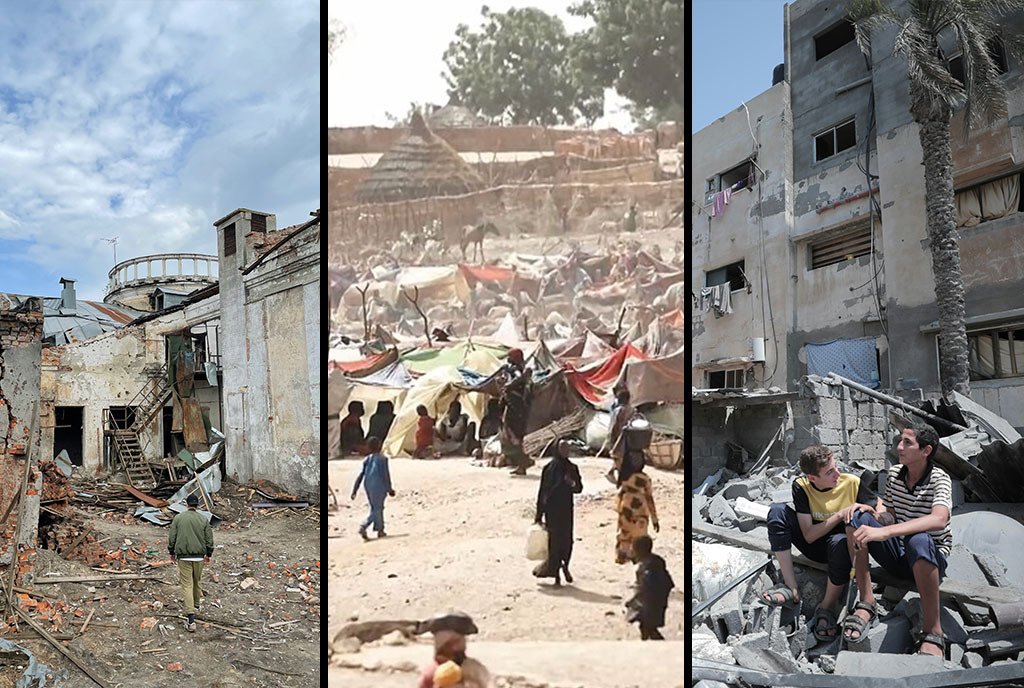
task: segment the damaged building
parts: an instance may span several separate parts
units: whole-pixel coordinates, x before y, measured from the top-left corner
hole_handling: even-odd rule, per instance
[[[693,135],[693,294],[691,471],[694,479],[692,602],[695,685],[874,686],[879,679],[900,679],[909,685],[1007,685],[1020,677],[1024,627],[1014,615],[1024,601],[1018,578],[1024,448],[1024,368],[1020,364],[1024,331],[1024,267],[1018,250],[1024,218],[1020,186],[1024,155],[1019,130],[1024,111],[1024,65],[1005,53],[999,34],[989,44],[1008,91],[1008,114],[963,136],[963,112],[951,124],[957,220],[966,301],[972,399],[955,394],[940,400],[937,310],[925,219],[925,185],[918,131],[910,116],[906,63],[893,55],[893,32],[879,35],[867,60],[858,48],[845,4],[798,0],[785,8],[785,63],[775,68],[771,87]],[[942,588],[941,626],[947,641],[948,658],[910,656],[923,615],[913,581],[895,579],[873,566],[872,577],[882,613],[858,645],[817,640],[808,627],[826,587],[821,565],[796,555],[801,601],[794,610],[769,609],[757,603],[758,595],[779,581],[770,553],[765,523],[771,503],[791,503],[798,454],[813,443],[829,446],[842,470],[863,477],[879,494],[893,474],[895,436],[911,422],[932,424],[942,439],[934,457],[953,482],[953,547]],[[1018,13],[1001,25],[1005,36],[1021,33],[1024,20]],[[954,76],[963,63],[951,42],[942,45]],[[856,592],[840,606],[839,622],[852,607]]]
[[[49,299],[0,294],[3,311],[23,319],[37,307],[41,326],[35,342],[35,384],[8,382],[18,367],[5,371],[5,381],[38,404],[39,457],[62,455],[87,475],[114,472],[142,490],[171,475],[180,450],[203,453],[224,438],[221,471],[241,483],[262,478],[294,493],[317,494],[319,487],[319,212],[306,223],[278,230],[275,215],[240,208],[217,222],[219,255],[180,253],[144,256],[120,262],[111,271],[103,303],[77,299],[74,279],[61,279],[61,296]],[[11,352],[12,362],[23,351]]]

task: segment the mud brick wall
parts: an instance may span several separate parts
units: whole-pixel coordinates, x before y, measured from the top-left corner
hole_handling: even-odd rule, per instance
[[[398,239],[403,231],[416,231],[436,220],[440,220],[449,244],[457,242],[456,236],[463,226],[491,219],[503,230],[503,222],[510,214],[524,213],[535,222],[534,231],[559,227],[558,210],[571,208],[570,221],[575,226],[600,208],[624,208],[633,200],[643,209],[663,209],[666,213],[679,202],[683,192],[683,180],[626,184],[546,184],[498,187],[460,196],[440,197],[390,203],[360,205],[330,210],[328,258],[333,266],[343,259],[343,249],[352,245],[364,247]]]
[[[583,131],[571,129],[556,129],[539,126],[510,126],[506,127],[467,127],[437,128],[431,130],[459,152],[549,151],[554,149],[554,142],[578,136]],[[382,153],[410,134],[408,128],[385,128],[368,126],[360,127],[332,128],[328,130],[328,155],[339,155],[363,153]]]
[[[34,442],[38,446],[38,426],[34,436],[30,436],[33,413],[37,413],[40,394],[40,374],[43,327],[43,317],[41,312],[0,311],[0,514],[6,511],[16,494],[22,478],[27,452]],[[26,520],[33,528],[38,519],[38,510]],[[0,526],[0,530],[6,535],[13,516]],[[38,509],[37,496],[34,502]]]

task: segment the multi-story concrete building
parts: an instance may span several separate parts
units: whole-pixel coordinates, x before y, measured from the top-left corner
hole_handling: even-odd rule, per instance
[[[801,375],[834,370],[878,388],[938,392],[937,311],[926,226],[925,184],[917,125],[911,120],[906,62],[893,54],[893,33],[875,39],[869,59],[859,52],[845,4],[800,0],[785,7],[785,63],[776,68],[771,88],[693,135],[693,284],[698,303],[694,316],[693,369],[695,387],[778,387],[792,391]],[[1020,186],[1024,156],[1024,66],[1005,56],[997,35],[991,45],[1009,94],[1007,115],[986,126],[974,126],[965,142],[961,112],[951,125],[961,255],[970,341],[973,398],[1019,427],[1024,426],[1024,217]],[[1024,31],[1024,17],[1013,17],[1001,27],[1007,34]],[[953,73],[961,67],[951,42],[947,54]]]

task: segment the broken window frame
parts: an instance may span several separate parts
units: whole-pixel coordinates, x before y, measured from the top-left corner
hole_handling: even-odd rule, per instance
[[[706,270],[704,277],[704,287],[712,287],[727,283],[731,286],[730,291],[735,292],[745,289],[749,283],[745,274],[745,259],[721,266],[712,270]],[[711,282],[712,279],[718,279],[717,273],[723,271],[724,280]],[[740,281],[737,287],[737,280]]]
[[[840,154],[857,147],[856,120],[856,116],[852,115],[836,124],[822,130],[812,136],[812,150],[814,163],[818,163],[835,157]],[[853,125],[853,140],[849,145],[842,149],[838,149],[839,134],[839,130],[849,125]],[[818,158],[818,140],[826,135],[831,135],[832,152],[822,157]]]
[[[997,380],[1019,377],[1024,377],[1024,321],[1013,324],[972,329],[968,329],[969,359],[969,372],[971,381]],[[981,369],[982,360],[979,353],[984,349],[988,350],[992,360],[991,370]],[[1002,348],[1003,338],[1005,334],[1006,351]],[[987,345],[982,344],[987,341]]]
[[[1012,172],[978,182],[954,190],[954,204],[956,204],[958,196],[963,193],[978,191],[978,205],[980,217],[976,226],[985,223],[1004,219],[1017,213],[1024,213],[1024,169],[1017,169]],[[980,193],[982,188],[988,184],[1018,176],[1021,191],[1019,195],[1017,211],[1003,217],[985,218],[984,195]],[[961,231],[973,228],[964,226],[958,224],[957,229]]]
[[[751,188],[754,172],[753,158],[748,158],[740,163],[708,179],[705,195],[705,206],[711,206],[714,194],[728,188],[735,192],[745,188]]]
[[[807,245],[807,270],[812,271],[847,262],[870,254],[872,249],[872,227],[870,221],[866,220],[843,229],[826,233],[810,240]],[[825,250],[827,251],[825,258],[816,258],[816,253]],[[844,246],[850,247],[852,251],[838,250]]]
[[[813,38],[815,62],[819,62],[856,40],[854,24],[849,14],[817,34]],[[830,41],[828,45],[822,46],[826,41]],[[832,41],[842,41],[836,43]]]

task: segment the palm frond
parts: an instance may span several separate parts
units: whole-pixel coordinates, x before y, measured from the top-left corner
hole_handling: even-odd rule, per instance
[[[853,0],[850,6],[849,17],[854,24],[855,34],[855,39],[862,53],[870,59],[871,55],[871,39],[878,33],[891,26],[899,26],[903,18],[882,0]]]
[[[964,89],[967,95],[964,122],[964,137],[966,141],[971,124],[986,119],[990,122],[1006,114],[1006,101],[1005,88],[1000,79],[1000,75],[988,48],[988,42],[996,28],[989,19],[980,19],[976,21],[964,21],[953,24],[958,44],[962,52],[964,76]]]
[[[897,36],[894,45],[894,52],[904,57],[907,63],[908,76],[912,84],[920,88],[928,99],[928,110],[933,113],[938,112],[938,106],[955,108],[963,104],[966,94],[964,86],[951,75],[946,64],[941,58],[937,49],[936,37],[927,31],[912,16],[907,18]]]

